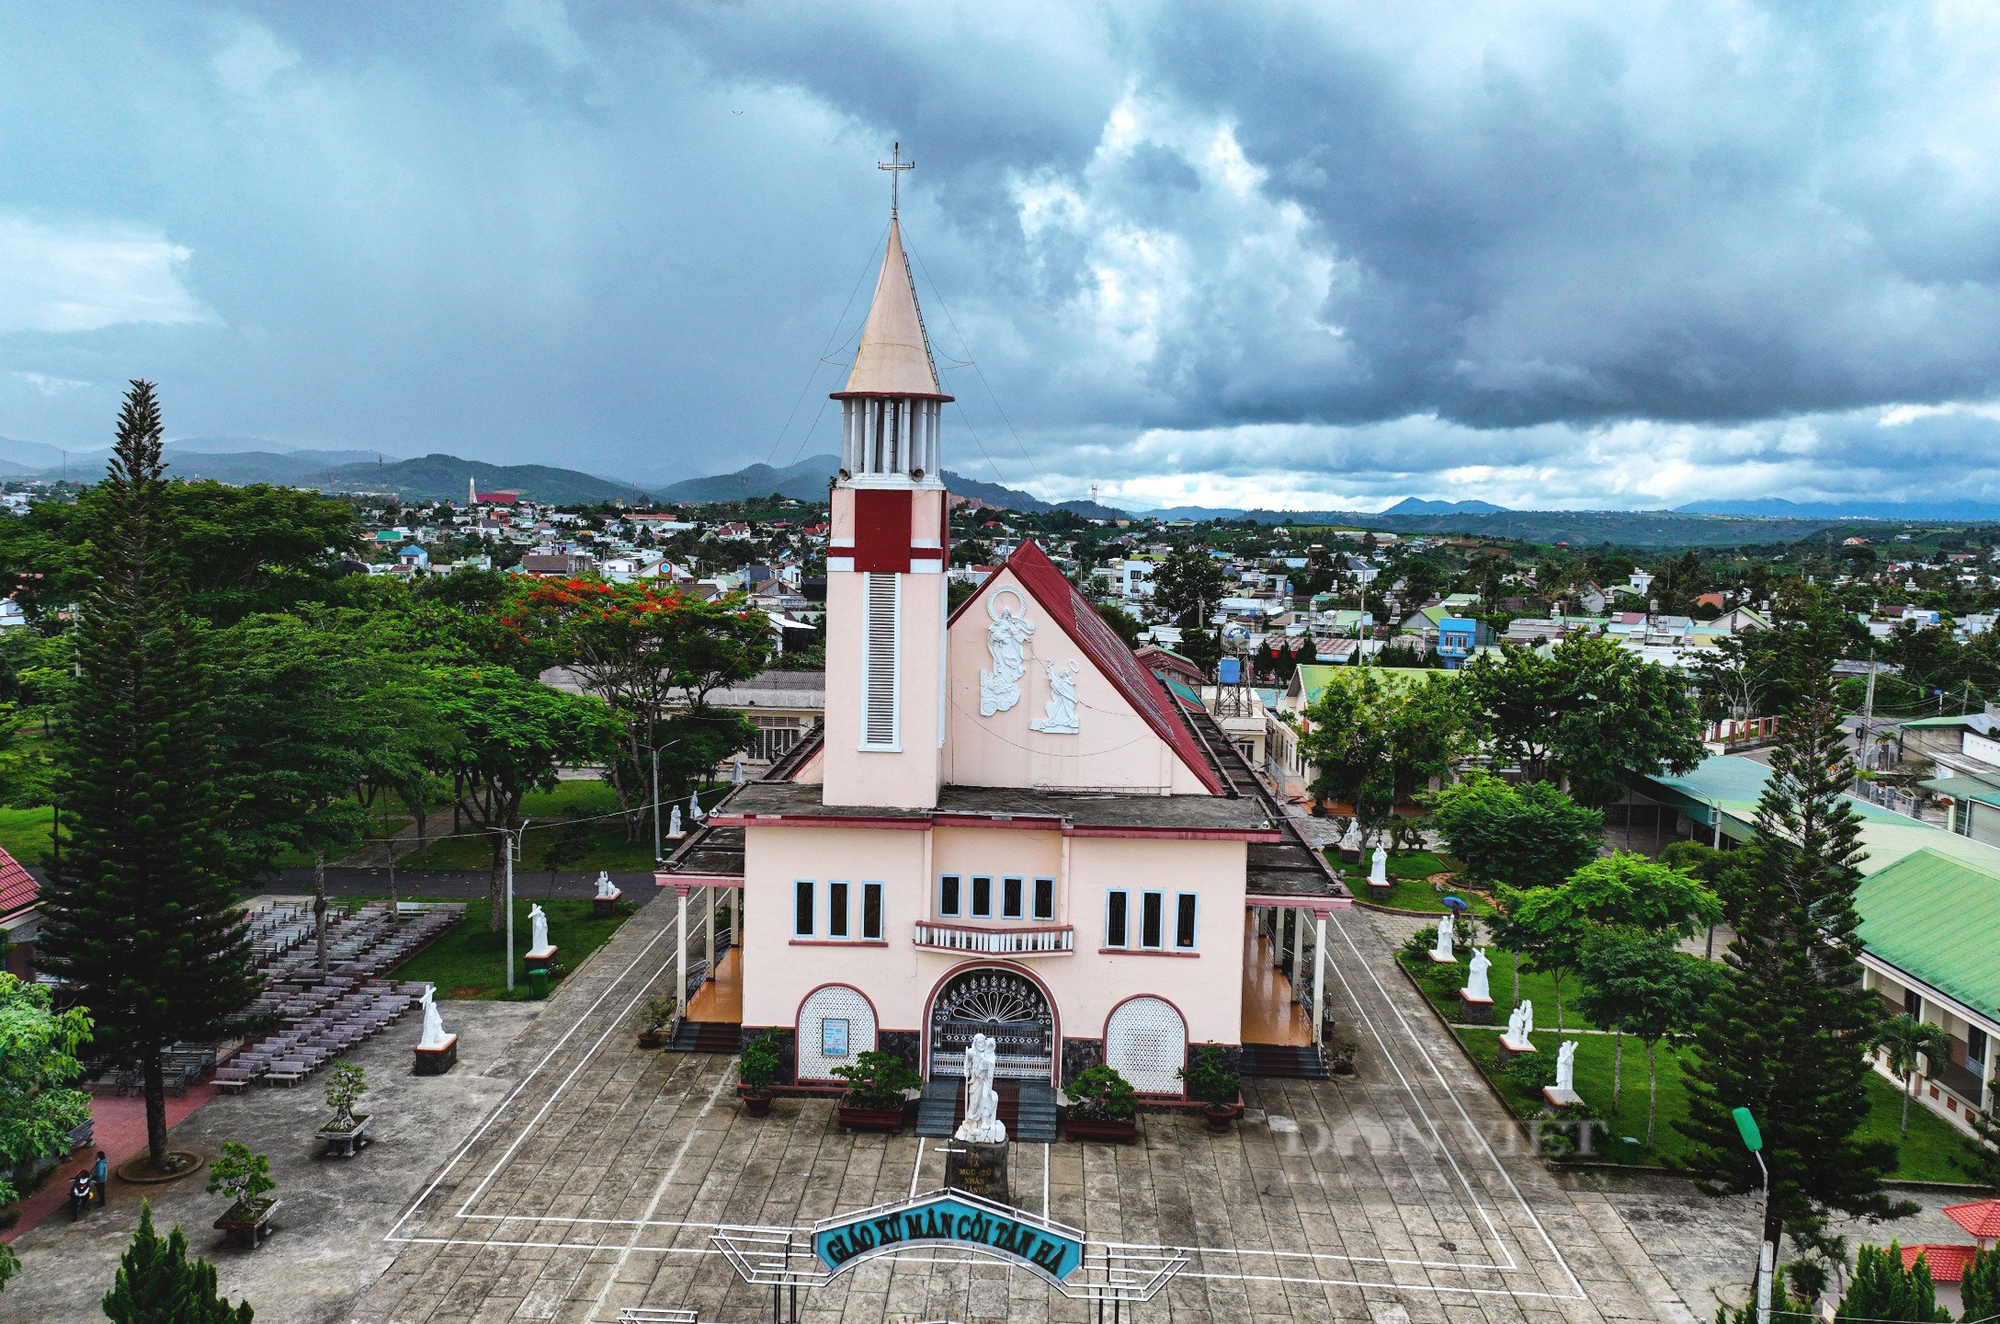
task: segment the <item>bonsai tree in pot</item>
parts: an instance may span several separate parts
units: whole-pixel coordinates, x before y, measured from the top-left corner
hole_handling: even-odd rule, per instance
[[[853,1065],[833,1069],[832,1074],[848,1083],[848,1090],[842,1097],[838,1109],[838,1123],[845,1129],[889,1130],[900,1134],[906,1092],[921,1087],[921,1077],[894,1054],[877,1049],[860,1052]]]
[[[1070,1103],[1065,1127],[1072,1139],[1107,1139],[1131,1144],[1136,1138],[1137,1095],[1134,1087],[1114,1067],[1099,1063],[1082,1073],[1065,1091]]]
[[[1358,1044],[1353,1040],[1345,1038],[1333,1038],[1324,1045],[1325,1060],[1330,1073],[1340,1076],[1353,1075],[1355,1059],[1358,1051]]]
[[[1237,1112],[1240,1093],[1240,1077],[1232,1070],[1218,1045],[1211,1043],[1198,1046],[1189,1065],[1176,1074],[1184,1081],[1190,1096],[1204,1103],[1204,1118],[1211,1134],[1225,1134]]]
[[[639,1046],[645,1048],[659,1048],[663,1041],[665,1027],[672,1021],[678,1005],[671,997],[659,996],[646,1001],[641,1011],[641,1026],[638,1038]]]
[[[214,1225],[254,1248],[260,1239],[263,1225],[279,1202],[267,1195],[276,1188],[276,1181],[269,1176],[270,1164],[267,1156],[254,1153],[246,1146],[236,1142],[223,1142],[221,1155],[210,1163],[206,1193],[227,1193],[233,1202]]]
[[[772,1090],[781,1064],[780,1057],[781,1037],[776,1030],[766,1030],[743,1049],[739,1057],[738,1074],[746,1113],[755,1119],[769,1115],[772,1099]]]
[[[368,1115],[353,1112],[366,1090],[365,1069],[359,1065],[344,1061],[336,1061],[331,1066],[326,1082],[324,1096],[327,1105],[332,1111],[332,1117],[317,1133],[329,1141],[329,1153],[337,1153],[341,1156],[352,1156],[357,1142],[368,1121]]]

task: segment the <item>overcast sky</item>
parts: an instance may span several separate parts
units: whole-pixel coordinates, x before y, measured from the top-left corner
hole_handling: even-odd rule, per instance
[[[1407,494],[1535,507],[1654,506],[1713,496],[2000,497],[2000,11],[1990,5],[1669,3],[1059,4],[358,3],[0,5],[0,435],[76,448],[103,446],[126,377],[160,381],[171,434],[550,463],[648,480],[833,450],[836,389],[885,232],[888,185],[873,167],[897,138],[920,167],[904,181],[905,230],[948,392],[947,464],[1058,499],[1089,490],[1123,503],[1378,507]]]

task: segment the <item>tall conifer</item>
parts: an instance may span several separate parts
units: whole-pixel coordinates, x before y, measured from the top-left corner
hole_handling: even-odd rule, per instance
[[[104,1315],[115,1324],[251,1324],[255,1314],[248,1301],[232,1306],[218,1292],[216,1269],[204,1259],[187,1259],[187,1242],[178,1224],[163,1238],[155,1231],[149,1202],[142,1203],[141,1223],[120,1262],[112,1289],[100,1302]]]
[[[1806,1244],[1818,1244],[1828,1211],[1892,1218],[1915,1210],[1889,1201],[1880,1183],[1898,1162],[1894,1144],[1856,1138],[1869,1109],[1867,1054],[1880,1010],[1875,996],[1862,988],[1854,897],[1862,858],[1857,819],[1842,794],[1853,772],[1826,677],[1805,681],[1803,702],[1789,715],[1757,813],[1757,832],[1726,903],[1736,935],[1723,959],[1728,972],[1696,1027],[1696,1064],[1688,1076],[1689,1117],[1677,1125],[1696,1143],[1686,1162],[1710,1193],[1756,1191],[1760,1169],[1741,1143],[1730,1109],[1747,1105],[1760,1125],[1771,1186],[1764,1237],[1774,1240],[1781,1229]]]
[[[225,1019],[255,996],[246,927],[234,899],[216,789],[215,722],[196,629],[184,609],[184,590],[173,557],[164,488],[160,413],[151,382],[134,381],[126,397],[103,490],[106,498],[87,553],[92,577],[73,628],[76,675],[59,730],[63,782],[59,800],[68,841],[42,900],[46,921],[37,946],[46,969],[75,983],[96,1024],[94,1047],[142,1071],[150,1155],[158,1167],[168,1155],[163,1054],[174,1041],[218,1038]]]

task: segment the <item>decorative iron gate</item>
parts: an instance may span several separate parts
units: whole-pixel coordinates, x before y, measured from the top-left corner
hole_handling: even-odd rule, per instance
[[[937,994],[931,1010],[929,1076],[955,1078],[963,1075],[963,1055],[974,1034],[987,1034],[996,1042],[996,1077],[1047,1082],[1054,1077],[1054,1029],[1052,1009],[1038,985],[1023,975],[1005,969],[972,969],[951,979]]]

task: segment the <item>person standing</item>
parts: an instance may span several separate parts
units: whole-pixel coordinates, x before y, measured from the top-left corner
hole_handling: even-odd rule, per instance
[[[109,1204],[106,1192],[108,1178],[108,1160],[105,1151],[99,1150],[91,1170],[91,1174],[96,1200],[100,1206]]]

